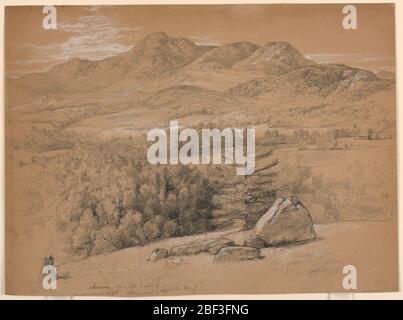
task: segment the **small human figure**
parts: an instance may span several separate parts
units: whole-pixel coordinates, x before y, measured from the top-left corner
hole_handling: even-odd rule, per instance
[[[51,253],[48,259],[49,265],[53,265],[54,267],[54,257],[52,255]]]

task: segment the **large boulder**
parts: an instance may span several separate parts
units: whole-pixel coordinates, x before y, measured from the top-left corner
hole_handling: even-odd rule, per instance
[[[239,261],[254,260],[262,258],[260,252],[260,250],[255,248],[250,247],[238,246],[231,246],[229,247],[225,247],[220,250],[213,258],[213,262],[228,262]]]
[[[193,255],[205,252],[212,254],[216,254],[221,248],[228,246],[234,246],[234,241],[230,239],[226,238],[215,238],[213,239],[199,239],[183,245],[172,247],[170,251],[170,255],[175,256],[189,255]]]
[[[270,209],[270,210],[259,219],[255,227],[255,234],[269,246],[278,246],[298,242],[312,240],[316,238],[315,231],[313,227],[313,220],[307,208],[299,201],[297,197],[291,197],[290,199],[284,198],[278,198]]]

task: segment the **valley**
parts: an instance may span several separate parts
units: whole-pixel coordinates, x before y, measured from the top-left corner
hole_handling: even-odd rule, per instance
[[[394,290],[396,281],[395,244],[397,212],[396,180],[395,84],[392,77],[340,64],[321,64],[307,58],[288,42],[274,42],[258,45],[243,41],[217,46],[201,46],[186,38],[173,38],[161,31],[140,39],[129,51],[98,61],[74,59],[43,72],[6,80],[6,161],[7,205],[8,263],[16,273],[7,278],[8,291],[43,294],[40,286],[42,258],[52,253],[61,274],[69,274],[69,278],[60,281],[58,294],[145,296],[149,295],[262,293],[271,292],[318,292],[322,288],[339,291],[342,265],[356,263],[360,271],[360,290]],[[207,254],[151,262],[146,260],[155,248],[223,234],[240,244],[251,231],[257,218],[270,208],[276,197],[296,195],[310,211],[318,236],[318,240],[302,245],[262,249],[265,259],[225,265],[214,265]],[[166,128],[170,121],[178,121],[182,127],[194,129],[256,128],[257,170],[269,168],[248,180],[235,175],[235,168],[193,165],[182,167],[151,166],[147,161],[147,132],[154,128]],[[245,193],[250,186],[260,186],[265,195],[263,205],[247,204]],[[387,283],[382,276],[385,269],[391,276]]]

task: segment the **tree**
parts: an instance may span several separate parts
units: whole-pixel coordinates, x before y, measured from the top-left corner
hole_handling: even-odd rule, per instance
[[[247,221],[249,226],[252,226],[271,206],[274,202],[278,191],[273,185],[276,174],[272,169],[278,164],[278,160],[272,161],[270,158],[272,154],[272,150],[268,149],[264,146],[261,146],[257,151],[256,158],[256,167],[254,173],[250,176],[245,176],[244,187],[244,193],[243,197],[247,215]]]
[[[91,254],[96,237],[97,231],[97,223],[93,216],[93,215],[90,209],[88,209],[83,212],[76,229],[72,237],[71,241],[71,245],[74,252],[79,254],[83,254],[87,256]]]

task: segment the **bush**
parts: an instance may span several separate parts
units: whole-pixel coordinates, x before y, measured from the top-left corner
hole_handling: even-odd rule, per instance
[[[74,174],[78,177],[86,177],[82,182],[78,197],[75,192],[69,197],[77,203],[69,209],[67,222],[62,224],[68,230],[68,248],[73,254],[86,256],[145,244],[159,239],[208,231],[213,229],[210,221],[212,216],[214,188],[202,172],[194,168],[179,165],[174,167],[160,166],[152,166],[144,162],[133,162],[120,158],[120,163],[118,168],[114,165],[107,171],[90,167],[83,168]]]

